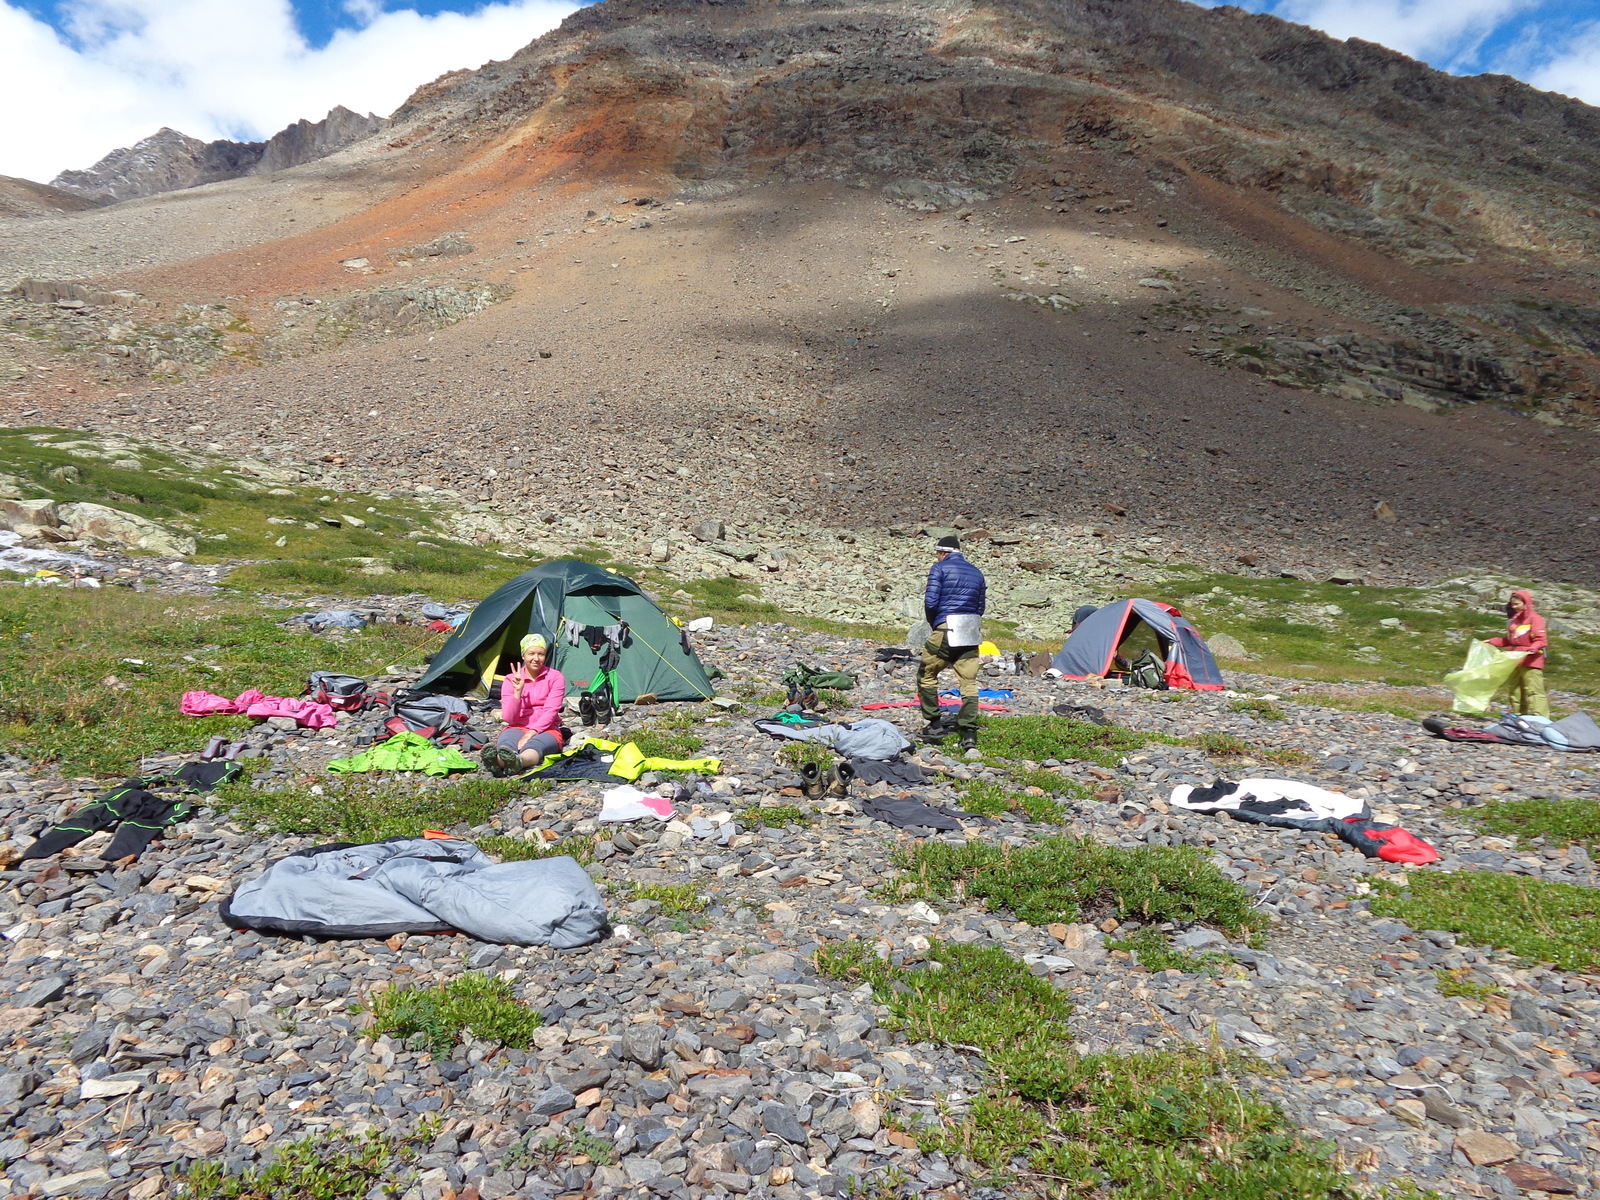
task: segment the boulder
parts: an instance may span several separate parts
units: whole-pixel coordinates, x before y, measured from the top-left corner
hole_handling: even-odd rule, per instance
[[[151,520],[101,505],[89,503],[60,505],[58,512],[61,523],[72,530],[76,535],[164,557],[181,557],[194,554],[196,544],[194,539],[171,531]]]
[[[1048,607],[1053,603],[1054,597],[1051,589],[1040,587],[1026,587],[1016,591],[1012,597],[1013,602],[1021,607],[1038,608]]]
[[[1206,640],[1214,656],[1220,659],[1239,661],[1250,661],[1256,658],[1238,640],[1230,635],[1224,633],[1220,634],[1208,635]]]
[[[17,477],[6,474],[0,474],[0,500],[9,499],[21,499],[23,495],[22,483]]]
[[[31,499],[0,499],[0,526],[14,530],[20,525],[56,527],[62,523],[55,501],[45,498]]]
[[[722,521],[711,519],[696,522],[690,529],[691,535],[701,542],[716,542],[725,538],[725,526]]]

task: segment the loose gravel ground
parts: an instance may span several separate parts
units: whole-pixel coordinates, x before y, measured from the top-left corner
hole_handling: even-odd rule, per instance
[[[1407,870],[1363,857],[1336,840],[1185,814],[1166,805],[1171,786],[1253,769],[1182,746],[1152,745],[1110,768],[1070,761],[1056,768],[1096,797],[1068,802],[1059,828],[1011,814],[940,837],[1028,844],[1050,831],[1081,834],[1109,844],[1202,846],[1271,922],[1262,950],[1195,933],[1237,964],[1222,976],[1148,971],[1106,946],[1107,928],[1085,923],[1038,927],[971,906],[938,911],[885,898],[891,851],[913,836],[860,814],[859,796],[813,804],[793,792],[795,772],[748,722],[751,707],[701,718],[706,752],[723,759],[708,796],[661,829],[597,827],[600,784],[570,783],[513,805],[468,834],[587,839],[617,927],[613,936],[581,951],[505,948],[448,936],[320,943],[229,932],[214,902],[271,861],[328,837],[261,836],[214,812],[184,825],[130,869],[84,876],[46,863],[0,873],[9,1069],[0,1079],[2,1195],[159,1197],[166,1169],[211,1159],[241,1170],[293,1137],[333,1129],[396,1131],[437,1120],[408,1195],[502,1197],[765,1194],[801,1200],[901,1171],[912,1193],[964,1194],[978,1175],[969,1163],[922,1152],[902,1133],[944,1106],[958,1112],[986,1080],[979,1056],[890,1034],[870,994],[818,977],[810,957],[822,943],[859,936],[906,962],[919,960],[933,938],[1000,946],[1070,993],[1081,1048],[1132,1052],[1184,1042],[1235,1049],[1272,1065],[1256,1086],[1373,1180],[1407,1178],[1457,1197],[1518,1194],[1480,1134],[1502,1137],[1517,1161],[1553,1170],[1584,1194],[1600,1181],[1599,979],[1527,964],[1368,912],[1370,884]],[[1096,703],[1127,728],[1184,735],[1226,730],[1264,751],[1301,750],[1312,763],[1285,773],[1357,795],[1441,849],[1435,871],[1486,870],[1595,886],[1594,864],[1579,846],[1519,849],[1462,824],[1462,811],[1497,796],[1600,796],[1586,760],[1519,748],[1447,745],[1400,718],[1296,704],[1286,682],[1234,676],[1235,687],[1275,691],[1286,720],[1257,720],[1228,708],[1229,696],[1118,692],[1007,674],[984,682],[1016,689],[1015,713],[1041,713],[1060,701]],[[355,1006],[380,986],[442,982],[470,969],[502,974],[547,1020],[527,1052],[469,1041],[445,1057],[362,1035],[370,1017]],[[910,669],[877,667],[868,644],[776,626],[715,629],[698,644],[736,687],[769,688],[796,659],[861,673],[851,704],[907,695]],[[351,749],[367,719],[315,734],[260,727],[249,740],[267,786],[325,778],[322,763]],[[0,774],[13,844],[21,844],[88,795],[92,781],[61,779],[12,760]],[[682,921],[628,895],[629,884],[692,884],[710,901],[699,920]],[[526,1153],[527,1133],[585,1130],[613,1145],[613,1161]],[[998,776],[991,767],[924,748],[917,757],[941,777],[917,793],[956,806],[958,780]],[[1462,970],[1505,993],[1482,1002],[1439,995],[1437,971]],[[808,812],[808,826],[763,827],[745,811],[782,803]],[[731,812],[738,831],[726,846],[711,834],[717,812]],[[630,710],[613,731],[659,719],[660,709]],[[887,710],[910,731],[915,713]]]

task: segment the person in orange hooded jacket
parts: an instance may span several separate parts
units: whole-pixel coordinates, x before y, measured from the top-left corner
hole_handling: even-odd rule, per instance
[[[1545,652],[1548,646],[1545,618],[1535,610],[1532,594],[1526,590],[1514,590],[1507,603],[1508,631],[1505,636],[1488,639],[1487,644],[1506,650],[1521,650],[1526,652],[1523,661],[1518,665],[1509,682],[1510,698],[1518,713],[1538,715],[1548,719],[1550,715],[1544,680]]]

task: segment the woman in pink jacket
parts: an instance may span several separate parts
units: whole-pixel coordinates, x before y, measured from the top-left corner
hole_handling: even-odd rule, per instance
[[[1525,656],[1509,680],[1510,699],[1519,714],[1534,714],[1548,719],[1550,715],[1544,680],[1545,654],[1548,644],[1545,618],[1535,610],[1531,591],[1517,590],[1512,592],[1506,607],[1508,630],[1505,636],[1487,639],[1487,644],[1509,651],[1524,650]]]
[[[547,664],[548,644],[541,634],[529,634],[521,640],[522,661],[504,678],[501,691],[501,716],[507,726],[494,746],[483,753],[483,765],[492,775],[503,776],[540,766],[548,755],[559,751],[564,743],[559,718],[566,686],[563,674]]]

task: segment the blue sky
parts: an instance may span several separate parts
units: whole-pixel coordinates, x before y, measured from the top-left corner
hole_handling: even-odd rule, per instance
[[[47,180],[63,169],[88,166],[116,147],[130,145],[165,125],[201,138],[259,139],[302,117],[317,119],[336,104],[387,115],[417,87],[445,72],[509,56],[573,12],[581,0],[0,0],[0,112],[27,116],[0,123],[0,174]],[[1307,24],[1338,37],[1360,36],[1457,73],[1504,72],[1541,87],[1600,103],[1600,0],[1236,0],[1239,6]]]

